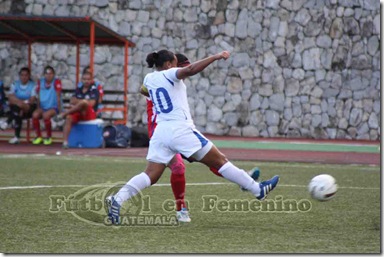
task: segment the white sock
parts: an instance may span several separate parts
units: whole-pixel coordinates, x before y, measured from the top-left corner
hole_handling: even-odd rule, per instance
[[[143,172],[139,174],[130,179],[118,192],[114,197],[117,203],[121,206],[123,202],[131,198],[136,195],[141,191],[151,185],[151,182],[149,176],[145,173]]]
[[[238,168],[228,161],[227,163],[226,163],[218,170],[221,175],[228,180],[237,184],[248,190],[254,194],[255,196],[259,196],[260,192],[260,190],[259,183],[255,181],[243,170]]]

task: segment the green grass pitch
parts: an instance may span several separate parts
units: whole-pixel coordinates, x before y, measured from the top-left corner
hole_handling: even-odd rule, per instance
[[[50,195],[63,195],[68,196],[82,189],[82,186],[116,182],[124,182],[144,169],[146,161],[138,159],[102,157],[30,156],[20,157],[0,156],[0,211],[1,215],[0,252],[11,253],[260,253],[380,253],[380,167],[363,166],[285,163],[233,162],[245,170],[257,165],[261,170],[261,178],[265,179],[278,173],[281,177],[279,186],[269,195],[268,199],[308,199],[311,204],[311,209],[305,212],[259,211],[221,211],[217,208],[209,212],[204,212],[203,196],[214,195],[221,199],[246,199],[250,201],[254,199],[251,194],[240,191],[238,186],[214,175],[202,164],[187,164],[186,182],[194,184],[187,185],[186,198],[189,204],[192,223],[171,227],[143,226],[123,226],[118,228],[109,226],[90,224],[65,211],[50,212]],[[312,177],[325,172],[335,177],[340,188],[334,199],[327,202],[319,202],[310,198],[306,186]],[[162,205],[166,199],[174,199],[169,185],[148,188],[142,193],[150,198],[151,213],[160,214],[174,214],[163,210]],[[170,173],[168,169],[158,183],[163,184],[169,183]],[[26,188],[35,185],[48,185],[56,187],[38,188]],[[224,184],[203,184],[209,182],[220,182]]]

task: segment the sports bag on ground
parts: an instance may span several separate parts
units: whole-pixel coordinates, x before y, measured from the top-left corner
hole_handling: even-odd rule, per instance
[[[108,125],[104,127],[103,132],[103,137],[105,142],[105,146],[108,147],[126,148],[130,146],[132,133],[131,129],[124,125],[120,124],[118,125]]]

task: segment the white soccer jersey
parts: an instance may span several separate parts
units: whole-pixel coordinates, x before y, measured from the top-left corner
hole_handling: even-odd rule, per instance
[[[143,84],[147,89],[151,99],[154,105],[154,109],[157,115],[156,121],[159,123],[163,121],[173,121],[171,120],[185,121],[193,124],[188,103],[187,96],[186,86],[183,81],[178,79],[176,76],[176,71],[180,68],[171,68],[171,69],[160,71],[155,71],[146,75]]]

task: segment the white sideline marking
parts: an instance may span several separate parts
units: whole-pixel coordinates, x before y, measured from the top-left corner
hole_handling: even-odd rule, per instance
[[[44,154],[4,154],[0,156],[2,158],[9,158],[13,159],[14,158],[24,158],[33,157],[31,158],[36,157],[45,157],[48,155]]]
[[[82,187],[86,187],[91,185],[34,185],[32,186],[14,186],[4,187],[0,187],[0,190],[8,190],[25,189],[32,189],[49,188],[69,188]]]
[[[91,186],[96,186],[94,185],[33,185],[29,186],[16,186],[0,187],[0,190],[11,190],[26,189],[30,189],[51,188],[79,188]],[[215,185],[234,185],[234,183],[214,182],[205,182],[201,183],[187,183],[186,186],[196,186]],[[380,190],[380,188],[364,187],[339,187],[337,188],[342,189],[373,190]],[[308,186],[304,185],[287,185],[281,184],[283,185],[279,185],[279,187],[296,187],[305,188]],[[166,183],[158,184],[152,185],[156,187],[159,187],[169,186],[172,184]],[[117,185],[115,184],[111,184],[112,187],[112,185]],[[103,185],[107,185],[109,184],[105,184]],[[104,184],[99,184],[102,185]]]

